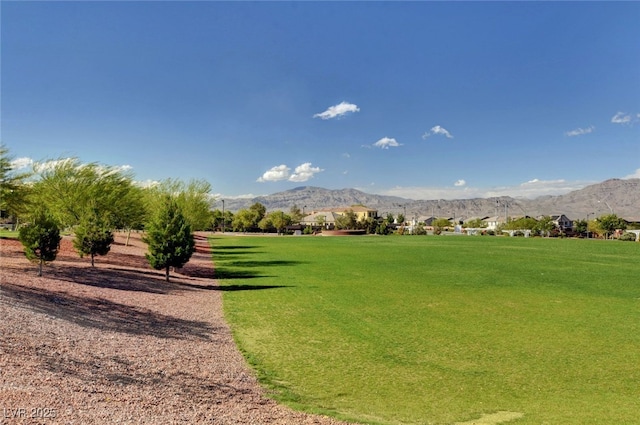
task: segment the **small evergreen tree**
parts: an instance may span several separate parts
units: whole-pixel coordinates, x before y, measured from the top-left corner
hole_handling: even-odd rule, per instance
[[[166,282],[169,278],[170,267],[181,267],[188,262],[195,249],[195,241],[191,232],[191,228],[177,203],[169,197],[166,197],[164,203],[160,208],[157,213],[146,226],[146,234],[142,241],[148,244],[148,248],[149,252],[145,255],[151,266],[156,270],[165,269]]]
[[[99,218],[98,214],[94,210],[88,217],[84,217],[74,231],[75,237],[73,243],[74,247],[82,259],[85,254],[91,256],[91,266],[94,267],[94,259],[96,255],[104,256],[110,251],[110,247],[114,240],[113,234],[105,222]]]
[[[32,222],[24,226],[19,229],[19,239],[24,247],[26,257],[31,261],[39,263],[38,272],[38,276],[42,276],[42,267],[45,262],[54,261],[57,255],[61,238],[59,228],[57,223],[50,214],[42,210],[33,215]]]

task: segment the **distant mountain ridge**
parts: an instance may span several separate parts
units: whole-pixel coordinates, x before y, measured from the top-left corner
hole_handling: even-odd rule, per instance
[[[611,212],[628,219],[640,219],[640,179],[610,179],[563,195],[553,196],[544,196],[533,199],[518,199],[506,196],[499,197],[449,200],[415,200],[398,197],[370,194],[354,189],[345,189],[333,190],[310,186],[304,186],[281,192],[249,199],[225,199],[227,209],[231,211],[247,208],[257,202],[263,204],[268,211],[277,210],[288,211],[294,204],[306,212],[327,208],[347,207],[354,205],[364,205],[378,210],[380,215],[406,213],[407,219],[430,216],[463,218],[500,215],[517,216],[528,215],[533,217],[542,215],[565,214],[571,219],[578,219],[603,215]]]

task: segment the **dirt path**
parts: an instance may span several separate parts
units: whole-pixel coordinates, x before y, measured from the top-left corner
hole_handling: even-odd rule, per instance
[[[151,269],[144,258],[145,246],[135,234],[129,247],[124,246],[124,235],[118,235],[111,251],[106,257],[97,257],[95,270],[91,268],[89,258],[81,259],[72,251],[70,239],[64,239],[58,259],[44,269],[44,277],[36,277],[36,267],[25,260],[20,242],[0,239],[0,423],[85,424],[123,423],[128,424],[338,424],[334,419],[295,412],[268,399],[233,342],[229,328],[223,318],[221,291],[214,280],[209,246],[204,236],[197,237],[197,250],[190,262],[166,283],[162,272]]]

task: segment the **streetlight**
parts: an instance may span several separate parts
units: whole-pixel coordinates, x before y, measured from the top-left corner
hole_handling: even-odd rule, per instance
[[[596,213],[592,212],[586,214],[586,229],[587,239],[588,239],[590,234],[589,233],[589,227],[588,229],[589,223],[589,216],[594,214]]]

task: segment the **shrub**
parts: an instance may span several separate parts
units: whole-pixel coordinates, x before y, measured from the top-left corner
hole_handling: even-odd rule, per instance
[[[414,232],[412,232],[416,235],[427,235],[427,231],[426,230],[422,224],[419,224],[414,227]]]
[[[33,262],[38,262],[38,276],[42,276],[42,267],[44,263],[55,260],[57,255],[61,238],[58,225],[51,215],[43,211],[39,211],[34,217],[32,223],[20,228],[19,233],[19,239],[24,247],[26,257]]]
[[[636,234],[631,232],[624,232],[619,238],[620,241],[628,241],[635,242],[636,240]]]

